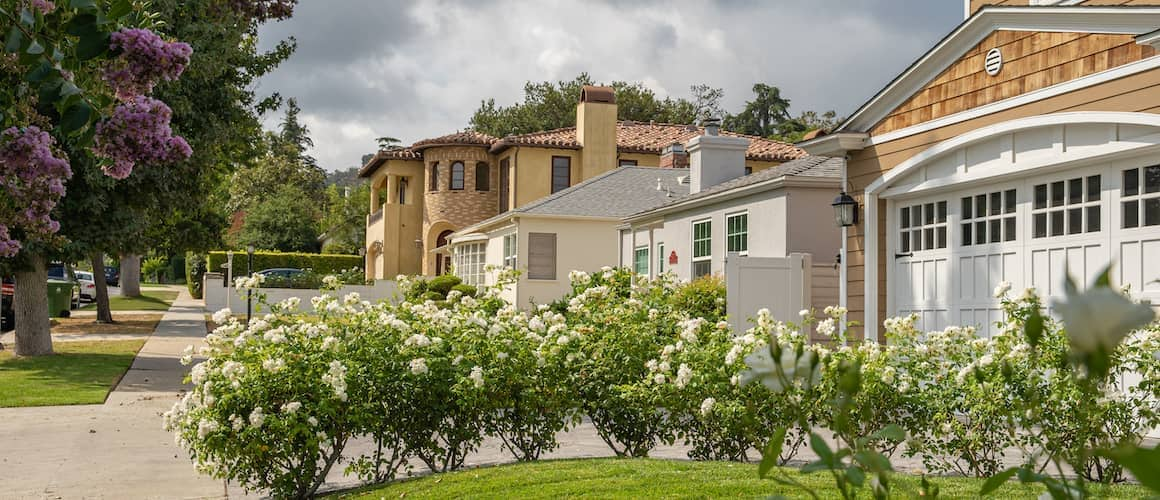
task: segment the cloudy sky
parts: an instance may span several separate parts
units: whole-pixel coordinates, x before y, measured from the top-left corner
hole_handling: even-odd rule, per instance
[[[463,129],[482,99],[493,98],[503,105],[521,101],[524,81],[569,80],[584,70],[600,83],[615,80],[640,81],[660,95],[687,96],[689,85],[704,83],[725,89],[725,110],[740,111],[755,81],[778,86],[791,101],[791,112],[833,109],[846,116],[962,21],[963,0],[718,0],[714,1],[588,0],[418,0],[301,0],[293,19],[265,26],[259,34],[263,48],[291,35],[298,40],[298,50],[285,64],[262,80],[258,91],[297,98],[315,142],[314,155],[328,171],[358,165],[361,156],[376,149],[375,137],[394,135],[406,143]],[[266,116],[267,126],[275,126],[278,115]]]

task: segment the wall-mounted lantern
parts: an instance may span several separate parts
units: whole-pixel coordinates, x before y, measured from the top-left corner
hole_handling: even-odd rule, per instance
[[[857,223],[857,202],[843,190],[833,201],[832,206],[834,209],[836,224],[840,227],[846,227],[851,226]]]

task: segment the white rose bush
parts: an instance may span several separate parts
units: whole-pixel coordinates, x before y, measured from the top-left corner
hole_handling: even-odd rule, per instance
[[[371,305],[354,294],[338,296],[331,286],[310,302],[314,312],[299,314],[296,303],[268,304],[259,296],[259,313],[248,326],[223,311],[203,347],[185,352],[193,389],[165,415],[165,425],[202,471],[281,498],[313,496],[329,472],[339,470],[373,482],[388,481],[421,467],[436,473],[461,468],[486,437],[494,439],[517,461],[536,460],[559,446],[556,436],[587,419],[616,456],[645,457],[659,444],[683,443],[693,460],[762,460],[761,475],[794,484],[793,477],[775,472],[808,446],[818,458],[803,469],[831,473],[844,497],[856,496],[861,488],[878,497],[890,495],[891,457],[918,457],[928,471],[990,478],[984,493],[1010,478],[1045,484],[1053,495],[1084,496],[1086,483],[1123,481],[1127,470],[1142,482],[1156,451],[1139,448],[1144,434],[1160,423],[1160,328],[1150,325],[1151,311],[1097,285],[1082,294],[1070,287],[1068,300],[1052,306],[1064,320],[1059,323],[1041,315],[1044,305],[1032,290],[1013,297],[1010,284],[998,287],[1005,319],[988,339],[969,327],[919,332],[915,316],[886,320],[884,344],[858,342],[843,307],[801,311],[796,323],[778,320],[764,310],[739,327],[724,320],[724,284],[711,279],[682,284],[668,275],[652,281],[624,269],[605,268],[593,273],[572,272],[572,293],[557,302],[520,308],[499,298],[516,274],[503,270],[494,286],[476,288],[399,277],[401,299]],[[1124,319],[1093,323],[1091,317],[1114,312]],[[360,440],[359,453],[343,453],[351,439]],[[924,479],[922,494],[935,495],[938,487]],[[1142,381],[1128,385],[1119,381],[1129,373]],[[251,279],[238,285],[247,288],[262,284]]]

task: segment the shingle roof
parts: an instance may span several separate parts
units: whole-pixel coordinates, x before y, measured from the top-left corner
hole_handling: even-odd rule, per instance
[[[490,146],[496,142],[498,138],[472,130],[465,130],[458,132],[438,137],[425,139],[416,142],[410,147],[415,151],[421,151],[427,148],[446,145],[475,145]]]
[[[844,160],[840,158],[821,156],[809,156],[791,161],[744,176],[740,177],[712,186],[697,193],[674,199],[667,200],[664,204],[641,210],[632,214],[633,217],[650,212],[663,210],[671,205],[683,204],[712,195],[779,178],[785,176],[808,177],[818,177],[840,179]]]
[[[678,178],[689,175],[688,169],[625,166],[616,168],[568,188],[512,210],[485,220],[472,226],[480,227],[517,215],[543,215],[618,218],[662,205],[668,201],[688,195],[688,185],[679,183]],[[658,180],[662,189],[657,190]]]
[[[674,143],[684,144],[695,136],[703,134],[703,127],[687,125],[660,123],[645,123],[629,121],[619,121],[617,125],[617,145],[620,152],[659,154],[668,146]],[[492,146],[492,152],[498,152],[513,146],[537,146],[576,149],[580,148],[575,127],[558,129],[506,137],[495,142]],[[806,152],[791,144],[764,138],[725,131],[721,131],[720,135],[746,138],[751,140],[746,156],[751,160],[776,161],[788,161],[806,156]]]

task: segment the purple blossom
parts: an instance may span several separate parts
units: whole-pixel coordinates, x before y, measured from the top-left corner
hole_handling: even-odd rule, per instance
[[[30,8],[43,14],[47,14],[55,10],[56,6],[54,2],[47,0],[31,0],[30,4]]]
[[[67,160],[56,157],[52,149],[54,142],[50,135],[34,125],[23,129],[13,127],[0,132],[0,186],[4,189],[6,196],[0,198],[0,257],[14,257],[23,245],[13,237],[12,231],[21,232],[31,237],[45,236],[57,233],[60,224],[49,217],[51,212],[65,192],[64,181],[73,175]]]
[[[111,35],[110,49],[122,51],[119,57],[112,60],[110,65],[105,71],[102,78],[114,88],[117,98],[128,101],[150,93],[157,82],[174,80],[180,76],[189,62],[193,50],[188,44],[181,42],[167,42],[150,30],[133,28],[121,30]]]
[[[123,103],[115,108],[111,117],[97,124],[94,151],[96,155],[113,161],[112,165],[104,167],[105,174],[118,180],[127,177],[137,163],[169,163],[186,159],[192,154],[191,148],[182,137],[173,135],[170,125],[172,112],[163,102],[147,97],[139,97],[135,100]]]

